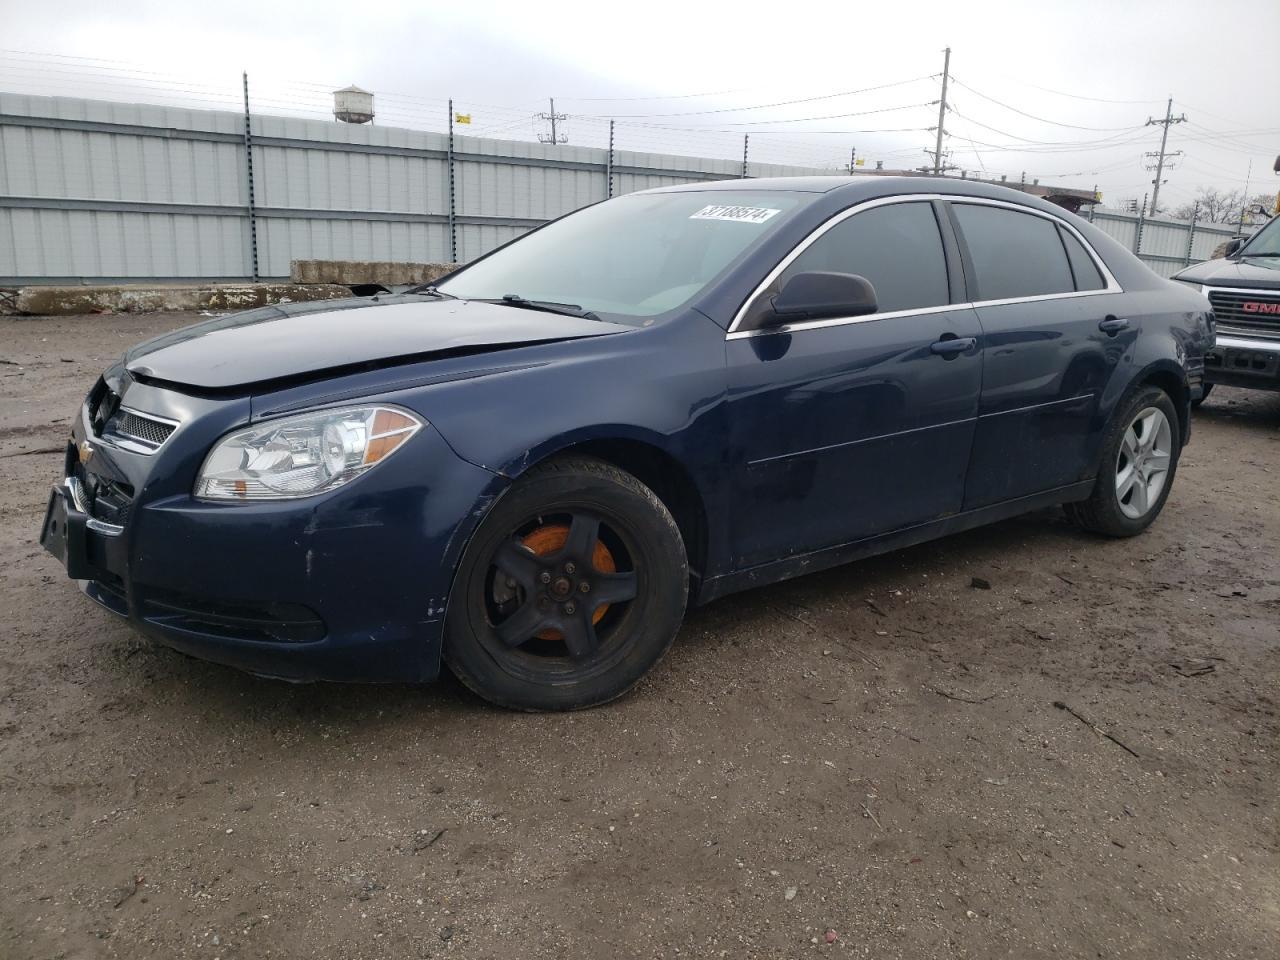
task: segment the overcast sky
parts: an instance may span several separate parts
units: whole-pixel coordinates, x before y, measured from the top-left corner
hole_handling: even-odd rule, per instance
[[[913,167],[926,162],[936,123],[944,46],[953,48],[947,146],[952,164],[978,175],[1034,178],[1103,191],[1107,203],[1142,196],[1152,185],[1142,154],[1159,148],[1160,128],[1142,126],[1174,97],[1174,113],[1189,120],[1170,129],[1169,149],[1184,151],[1166,174],[1162,210],[1190,199],[1198,186],[1242,188],[1252,159],[1251,193],[1276,192],[1280,181],[1270,168],[1280,150],[1280,60],[1269,53],[1280,34],[1280,0],[1124,0],[1018,3],[913,1],[875,4],[705,4],[651,0],[641,3],[422,2],[418,0],[186,3],[181,0],[0,0],[0,90],[218,106],[236,103],[242,69],[249,72],[255,110],[324,117],[331,108],[330,89],[353,82],[376,92],[378,123],[442,129],[450,96],[473,120],[468,132],[529,139],[546,128],[532,117],[553,95],[571,143],[603,147],[612,115],[620,148],[737,157],[746,133],[752,159],[823,165],[846,163],[852,147],[872,166]]]

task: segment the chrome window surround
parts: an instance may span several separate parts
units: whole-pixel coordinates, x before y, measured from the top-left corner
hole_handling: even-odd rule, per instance
[[[990,306],[1085,296],[1121,293],[1123,289],[1088,241],[1074,226],[1053,214],[1006,201],[960,195],[924,194],[906,194],[869,200],[837,213],[805,237],[765,278],[753,291],[736,313],[726,335],[726,339],[736,339],[882,320],[905,316],[924,315],[980,306]],[[884,205],[938,201],[995,206],[1043,218],[1067,230],[1079,241],[1098,269],[1106,285],[1100,290],[1076,291],[1011,298],[973,301],[848,317],[806,321],[751,330],[739,329],[751,305],[795,259],[829,230],[845,220],[863,211]]]
[[[103,442],[133,453],[149,456],[158,451],[173,435],[181,424],[180,421],[141,411],[121,404],[115,412],[127,412],[138,418],[166,425],[171,428],[169,435],[159,444],[151,445],[140,440],[114,430],[108,434],[105,424],[103,433],[96,438]],[[108,424],[116,417],[114,413]]]

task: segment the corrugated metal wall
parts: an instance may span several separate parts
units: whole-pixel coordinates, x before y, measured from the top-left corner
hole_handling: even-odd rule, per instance
[[[0,93],[0,283],[149,279],[242,279],[253,275],[243,114]],[[256,115],[251,120],[254,207],[259,277],[286,278],[292,259],[447,261],[451,253],[448,136],[424,131]],[[471,260],[547,220],[607,197],[608,150],[457,136],[454,143],[454,213],[457,258]],[[691,181],[740,177],[740,162],[620,151],[613,158],[613,195]],[[830,173],[814,168],[751,164],[752,176]]]
[[[1169,277],[1190,263],[1209,259],[1216,247],[1224,241],[1236,235],[1233,225],[1204,223],[1192,225],[1189,221],[1144,219],[1136,215],[1106,211],[1095,211],[1092,220],[1094,225],[1140,257],[1151,269],[1162,276]],[[1140,250],[1136,245],[1140,224],[1142,233]]]
[[[128,279],[244,279],[254,273],[243,114],[55,97],[0,94],[0,283]],[[607,197],[608,150],[457,136],[454,143],[454,244],[451,240],[448,136],[406,129],[255,115],[251,122],[257,274],[267,279],[288,277],[291,259],[427,261],[470,260],[554,217]],[[743,166],[731,160],[617,151],[612,166],[613,195],[692,181],[738,178]],[[1139,256],[1166,277],[1187,263],[1188,224],[1147,220]],[[1133,251],[1138,229],[1137,216],[1098,211],[1094,223]],[[1232,228],[1201,224],[1196,230],[1189,259],[1206,259]],[[828,174],[828,169],[750,163],[749,176]]]

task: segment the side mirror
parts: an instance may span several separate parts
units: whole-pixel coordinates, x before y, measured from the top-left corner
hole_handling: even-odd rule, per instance
[[[1223,257],[1229,257],[1235,254],[1243,244],[1243,238],[1234,238],[1229,240],[1225,243]]]
[[[772,301],[773,312],[779,323],[784,323],[803,320],[852,317],[875,313],[878,308],[875,292],[870,282],[859,275],[830,272],[803,272],[790,277]]]

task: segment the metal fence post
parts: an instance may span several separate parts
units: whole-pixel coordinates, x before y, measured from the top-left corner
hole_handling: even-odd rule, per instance
[[[456,202],[455,175],[454,112],[452,97],[448,101],[448,137],[447,156],[448,178],[448,202],[449,258],[451,263],[457,263]]]
[[[1093,201],[1090,205],[1088,219],[1090,223],[1094,222],[1095,210],[1098,204],[1098,196],[1097,185],[1095,182],[1093,189]]]
[[[608,150],[606,164],[606,199],[612,198],[613,194],[614,134],[614,120],[609,120],[609,131]]]
[[[1192,254],[1198,216],[1198,200],[1193,204],[1193,209],[1189,227],[1184,264],[1189,266],[1192,262]]]
[[[1135,255],[1140,256],[1140,252],[1142,237],[1146,219],[1146,212],[1148,195],[1144,194],[1144,196],[1138,219],[1133,251]]]
[[[744,179],[748,177],[748,155],[749,135],[744,134],[743,160],[742,163],[741,177]]]
[[[249,220],[249,232],[251,279],[256,282],[259,278],[259,263],[256,224],[255,195],[253,169],[252,140],[250,116],[249,89],[246,71],[242,73],[244,105],[244,141],[247,190],[247,208]]]

